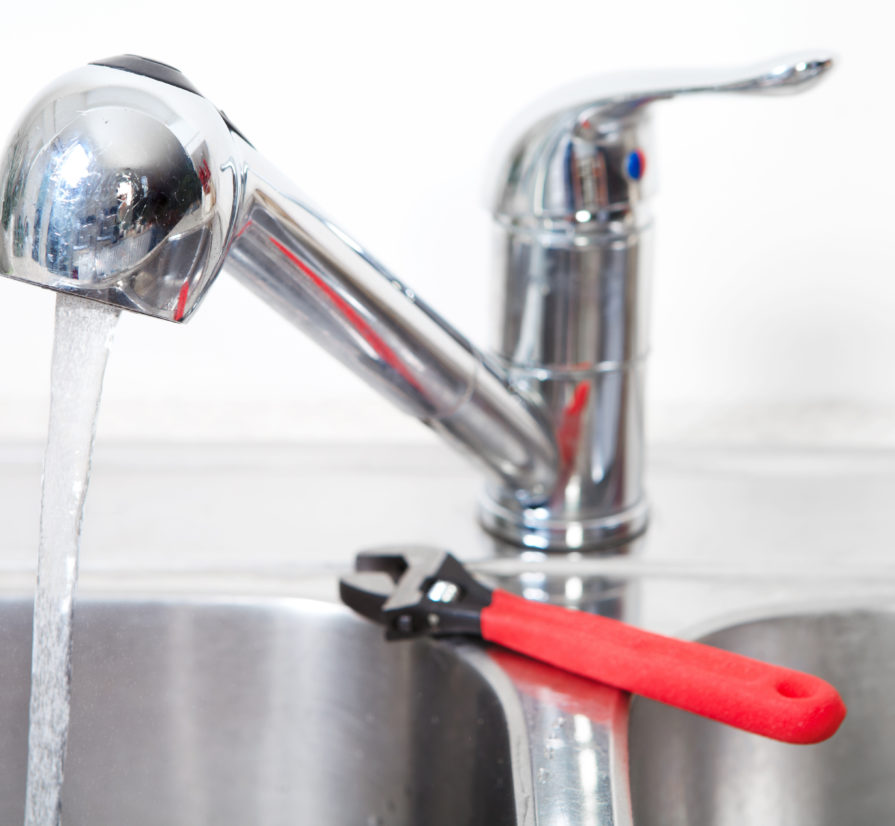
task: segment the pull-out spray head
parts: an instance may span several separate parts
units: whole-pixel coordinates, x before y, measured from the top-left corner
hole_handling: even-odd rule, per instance
[[[15,278],[171,320],[183,320],[192,311],[223,262],[236,213],[239,178],[238,150],[224,117],[175,69],[143,58],[123,57],[85,66],[59,79],[42,93],[17,127],[0,170],[0,271]]]

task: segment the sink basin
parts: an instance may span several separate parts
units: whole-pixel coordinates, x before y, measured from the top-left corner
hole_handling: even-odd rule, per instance
[[[371,826],[402,824],[521,824],[516,802],[525,793],[510,751],[514,736],[497,689],[488,680],[489,657],[476,648],[432,643],[387,644],[377,628],[323,602],[291,600],[263,602],[116,602],[88,600],[77,604],[73,672],[73,707],[63,804],[66,826],[105,824],[170,826],[320,823]],[[30,656],[30,601],[0,602],[0,645],[4,654],[0,685],[0,822],[10,824],[23,821]]]
[[[632,703],[629,732],[633,808],[636,826],[760,826],[841,826],[877,826],[895,821],[895,712],[889,695],[895,685],[895,612],[841,609],[833,612],[769,618],[728,627],[703,638],[703,642],[818,674],[837,686],[850,711],[840,731],[828,742],[812,747],[786,745],[743,733],[639,698]]]
[[[247,598],[236,599],[82,599],[76,605],[71,724],[63,801],[64,826],[171,826],[321,823],[384,826],[487,824],[494,826],[588,826],[629,822],[624,729],[628,699],[621,693],[509,653],[471,642],[441,641],[385,642],[382,629],[333,604],[317,600]],[[23,822],[31,635],[31,600],[0,599],[0,733],[0,824]]]

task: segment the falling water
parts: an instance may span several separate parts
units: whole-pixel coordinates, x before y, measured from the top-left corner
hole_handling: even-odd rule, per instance
[[[34,607],[28,767],[25,826],[59,826],[61,819],[61,794],[69,719],[73,598],[77,580],[80,532],[103,377],[118,309],[59,293],[56,305],[56,322],[51,371],[51,396],[48,438],[44,463],[37,588]]]

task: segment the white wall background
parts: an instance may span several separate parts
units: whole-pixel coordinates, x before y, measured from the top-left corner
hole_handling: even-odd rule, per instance
[[[652,438],[895,445],[895,268],[892,38],[895,11],[877,0],[818,0],[555,2],[464,0],[435,4],[397,0],[294,3],[168,0],[132,3],[9,0],[4,6],[0,132],[7,133],[32,95],[53,77],[92,59],[132,51],[176,65],[311,196],[415,289],[478,342],[488,341],[489,233],[481,196],[493,139],[520,108],[570,79],[628,69],[746,64],[780,53],[815,46],[836,51],[843,60],[829,81],[805,96],[789,98],[698,98],[655,107],[653,171],[660,168],[649,419]],[[103,439],[291,440],[323,437],[340,440],[427,439],[425,431],[391,410],[347,372],[225,276],[185,328],[127,314],[122,320],[110,364],[100,431]],[[0,278],[0,441],[40,439],[45,429],[53,301],[52,294]]]

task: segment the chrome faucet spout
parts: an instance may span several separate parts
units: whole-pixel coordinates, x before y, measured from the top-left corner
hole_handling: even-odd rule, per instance
[[[247,143],[241,141],[240,152],[245,161],[241,182],[242,200],[225,269],[389,399],[463,451],[498,484],[509,487],[513,497],[526,506],[543,502],[555,485],[556,444],[538,404],[509,382],[504,369],[484,354],[336,225],[318,213],[301,193]]]
[[[0,272],[18,279],[172,321],[186,321],[223,266],[377,389],[460,449],[524,507],[543,503],[556,483],[556,445],[550,426],[537,403],[509,383],[505,373],[333,223],[322,216],[176,69],[142,58],[126,56],[93,63],[61,78],[37,99],[16,130],[0,171]]]

